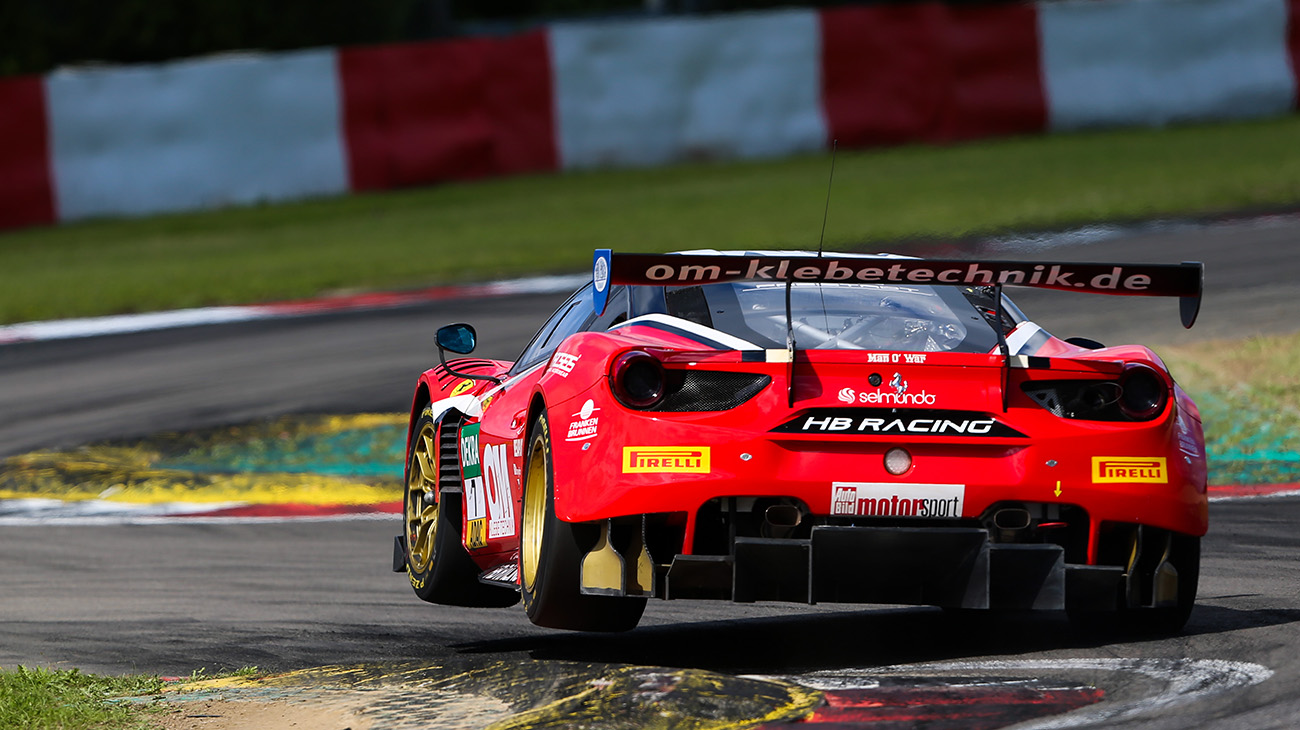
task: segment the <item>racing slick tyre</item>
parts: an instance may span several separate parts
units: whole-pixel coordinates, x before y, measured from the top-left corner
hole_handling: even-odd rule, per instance
[[[1198,587],[1201,544],[1201,537],[1173,533],[1170,537],[1168,562],[1177,570],[1178,580],[1177,595],[1175,605],[1152,608],[1127,606],[1111,612],[1068,612],[1071,622],[1080,628],[1091,631],[1109,631],[1118,633],[1154,636],[1168,636],[1181,632],[1189,618],[1194,605]]]
[[[646,606],[646,598],[635,598],[585,595],[580,592],[580,569],[582,557],[598,543],[598,530],[593,526],[564,522],[556,516],[554,504],[554,475],[548,422],[543,412],[533,422],[524,476],[520,563],[520,585],[526,614],[534,624],[551,628],[612,632],[630,630],[636,626]]]
[[[514,605],[520,599],[515,591],[478,582],[480,571],[463,547],[461,539],[461,495],[440,493],[437,483],[439,456],[438,451],[437,424],[427,409],[417,422],[408,457],[408,474],[403,497],[407,574],[415,594],[426,602],[469,607],[504,607]]]

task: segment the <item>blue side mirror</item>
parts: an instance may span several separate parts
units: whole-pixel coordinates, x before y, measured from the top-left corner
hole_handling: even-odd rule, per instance
[[[473,351],[476,345],[476,332],[472,326],[462,323],[457,323],[444,326],[438,329],[436,335],[437,345],[442,349],[460,354],[467,354]]]

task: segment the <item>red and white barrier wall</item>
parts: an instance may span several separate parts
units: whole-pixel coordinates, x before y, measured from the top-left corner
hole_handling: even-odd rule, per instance
[[[623,23],[560,24],[550,29],[551,64],[555,82],[557,138],[563,168],[660,164],[682,159],[757,157],[820,149],[826,145],[826,127],[819,103],[819,38],[817,13],[810,11],[784,11],[697,19],[673,19]]]
[[[50,152],[57,208],[61,220],[116,214],[145,214],[338,192],[346,187],[347,165],[341,144],[340,86],[335,79],[335,54],[331,51],[311,51],[264,56],[228,56],[151,66],[55,72],[45,78]]]
[[[962,140],[997,135],[1280,115],[1296,109],[1300,0],[1059,0],[1034,4],[949,7],[938,3],[779,11],[725,16],[559,24],[515,36],[272,54],[237,54],[147,66],[62,70],[40,77],[0,78],[0,229],[110,215],[134,215],[559,169],[662,164],[695,159],[767,157],[823,149],[834,139],[847,146]]]

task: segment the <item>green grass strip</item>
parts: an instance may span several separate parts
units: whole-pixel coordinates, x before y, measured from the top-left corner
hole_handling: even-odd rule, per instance
[[[584,271],[595,247],[647,252],[695,248],[816,247],[825,201],[829,154],[770,161],[708,164],[511,178],[376,194],[141,219],[96,221],[0,234],[0,323],[296,298],[335,292],[412,287],[549,272]],[[1300,199],[1300,116],[1262,121],[1153,130],[1128,130],[989,140],[966,144],[841,151],[836,166],[826,238],[828,249],[900,248],[896,241],[913,238],[946,238],[981,232],[1053,228],[1087,222],[1295,205]]]
[[[137,676],[112,677],[83,674],[77,670],[28,669],[21,666],[13,670],[0,671],[0,726],[8,730],[134,730],[155,727],[149,720],[150,710],[148,705],[119,699],[162,693],[162,681],[156,676]]]
[[[400,500],[406,418],[405,413],[322,416],[290,416],[247,424],[182,433],[162,433],[146,439],[95,444],[64,452],[37,452],[0,460],[0,498],[44,497],[69,500],[102,499],[134,503],[247,501],[255,503],[366,504]],[[1194,397],[1202,413],[1212,485],[1300,483],[1300,368],[1300,333],[1226,341],[1213,341],[1158,348],[1180,384]]]
[[[1210,341],[1158,349],[1174,375],[1196,401],[1202,413],[1210,462],[1211,484],[1260,484],[1300,482],[1300,371],[1294,363],[1300,362],[1300,334],[1288,334],[1227,341]]]

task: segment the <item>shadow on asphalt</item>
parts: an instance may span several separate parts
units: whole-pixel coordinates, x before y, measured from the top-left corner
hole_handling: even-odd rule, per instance
[[[1158,641],[1162,638],[1109,632],[1089,632],[1075,627],[1060,613],[978,616],[957,615],[927,608],[820,613],[781,617],[648,626],[623,634],[563,633],[451,645],[452,650],[463,654],[527,652],[533,659],[683,667],[742,674],[792,673],[837,668],[942,661],[1073,648],[1094,648],[1120,642]],[[1212,606],[1197,606],[1183,636],[1221,633],[1238,629],[1280,625],[1300,621],[1300,609],[1241,610]]]

